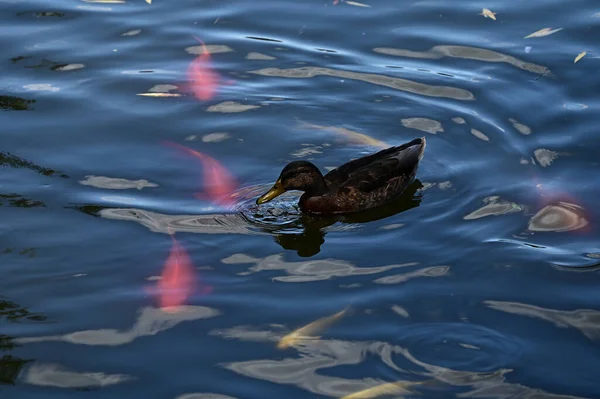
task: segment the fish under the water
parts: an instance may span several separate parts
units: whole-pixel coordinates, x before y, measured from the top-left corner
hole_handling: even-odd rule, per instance
[[[330,316],[319,319],[286,335],[278,342],[277,347],[280,349],[285,349],[298,343],[303,340],[312,339],[318,339],[319,337],[314,335],[317,333],[330,326],[342,317],[348,311],[348,307],[343,310]]]

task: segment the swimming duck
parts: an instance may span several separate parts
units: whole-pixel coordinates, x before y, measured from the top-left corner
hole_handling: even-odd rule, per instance
[[[427,141],[422,137],[401,145],[388,148],[367,156],[348,162],[329,172],[324,176],[315,165],[307,161],[294,161],[285,166],[273,187],[266,193],[257,199],[257,205],[263,204],[270,201],[289,190],[297,190],[305,192],[298,201],[301,212],[316,214],[340,214],[360,211],[379,206],[398,197],[415,177],[419,162],[423,156]]]

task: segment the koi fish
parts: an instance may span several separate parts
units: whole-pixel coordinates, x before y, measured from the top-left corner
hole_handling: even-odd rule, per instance
[[[192,293],[194,287],[195,277],[195,272],[190,257],[180,244],[172,237],[173,242],[169,257],[165,263],[160,279],[157,284],[157,292],[159,296],[159,302],[160,306],[163,310],[170,311],[176,310],[179,306],[184,305],[186,301]]]
[[[203,166],[203,182],[207,190],[206,195],[199,193],[195,194],[196,198],[202,198],[207,197],[212,201],[220,205],[227,206],[231,206],[234,202],[232,195],[237,187],[237,183],[228,170],[213,158],[207,155],[172,142],[165,141],[164,144],[178,149],[200,160]]]
[[[320,338],[313,335],[330,326],[343,316],[347,312],[347,308],[335,314],[319,319],[284,336],[278,343],[277,346],[280,349],[285,349],[298,343],[299,341],[309,339],[316,339]]]
[[[382,395],[402,394],[411,393],[407,388],[413,385],[423,384],[422,382],[416,381],[397,381],[399,382],[387,383],[379,385],[342,397],[341,399],[370,399],[378,397]]]
[[[327,130],[331,131],[335,133],[339,136],[344,138],[348,142],[353,144],[362,145],[367,145],[384,149],[390,146],[384,142],[367,135],[344,128],[331,126],[325,126],[317,125],[305,122],[298,120],[299,124],[299,127],[306,128],[321,130]]]
[[[219,75],[213,70],[210,53],[207,49],[203,41],[194,36],[195,39],[201,43],[203,50],[204,51],[191,62],[188,68],[187,73],[189,84],[189,88],[197,99],[204,101],[210,100],[215,94],[218,87]]]

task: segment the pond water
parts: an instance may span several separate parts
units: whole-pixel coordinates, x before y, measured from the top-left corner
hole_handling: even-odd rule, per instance
[[[598,89],[600,6],[596,1],[339,1],[207,0],[155,1],[0,0],[0,329],[0,398],[82,398],[249,399],[258,398],[600,398],[600,251],[597,205],[599,178]],[[294,191],[258,208],[253,202],[274,183],[285,163],[309,159],[323,171],[386,147],[424,136],[428,143],[415,180],[399,199],[377,210],[341,218],[301,216]],[[193,282],[171,308],[162,307],[161,286],[192,270]],[[211,177],[221,181],[230,175],[235,203],[216,202]],[[181,269],[167,279],[165,271],[178,253]],[[179,145],[198,152],[200,157],[176,150]],[[295,336],[286,335],[322,318]]]

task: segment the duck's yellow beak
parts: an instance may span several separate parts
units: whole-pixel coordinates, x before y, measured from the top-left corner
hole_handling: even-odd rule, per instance
[[[257,199],[256,204],[259,205],[270,201],[282,194],[286,191],[283,187],[283,186],[280,180],[277,180],[273,187],[266,193],[261,196]]]

